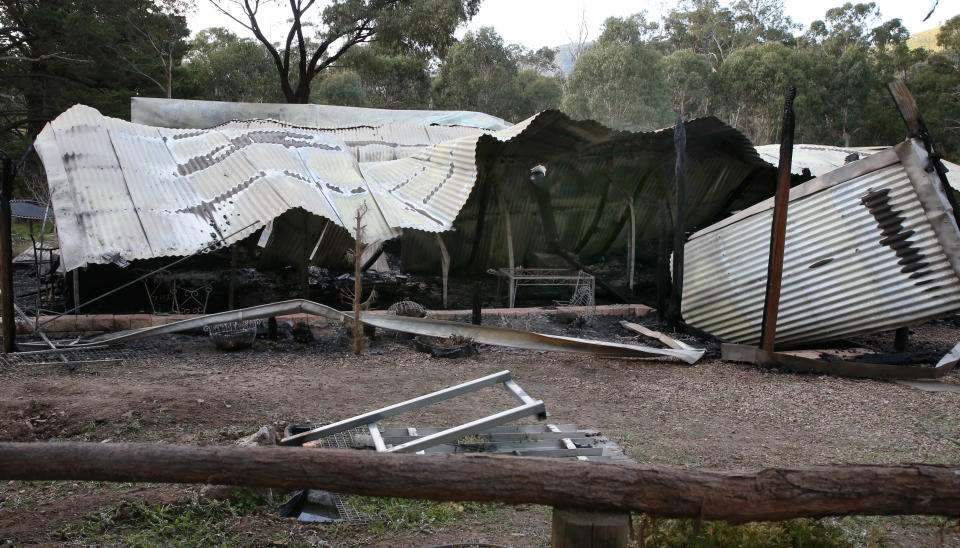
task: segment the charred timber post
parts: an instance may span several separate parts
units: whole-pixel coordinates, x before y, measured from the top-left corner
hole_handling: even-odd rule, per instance
[[[672,277],[670,299],[667,310],[667,325],[676,326],[682,321],[682,300],[684,249],[684,240],[686,225],[686,149],[686,141],[685,128],[682,118],[677,117],[674,133],[675,163],[675,207],[674,212]]]
[[[781,288],[787,216],[790,186],[793,142],[795,121],[793,102],[796,95],[796,87],[790,86],[787,92],[787,98],[784,106],[778,174],[778,178],[773,211],[773,221],[771,234],[766,291],[761,328],[760,347],[768,352],[774,352],[777,319]]]
[[[234,310],[235,305],[236,272],[238,261],[238,257],[237,244],[231,246],[231,253],[230,272],[228,290],[228,310]]]
[[[14,299],[12,262],[11,219],[10,199],[12,195],[14,169],[12,159],[4,153],[2,164],[2,186],[0,186],[0,314],[2,314],[2,332],[4,353],[16,352],[16,327],[14,313]]]
[[[628,544],[631,523],[630,512],[608,512],[585,510],[575,510],[563,508],[554,508],[552,517],[551,536],[551,548],[627,548]]]
[[[482,323],[481,289],[479,282],[474,282],[472,297],[472,314],[471,323],[475,325],[481,325]]]
[[[894,350],[898,352],[904,352],[908,350],[909,344],[909,328],[905,327],[901,327],[895,331]]]
[[[933,167],[939,178],[943,192],[951,207],[955,222],[960,226],[960,206],[957,202],[946,176],[947,171],[941,160],[940,156],[935,149],[929,132],[926,126],[914,97],[903,81],[898,80],[888,83],[888,90],[899,112],[907,127],[909,136],[921,140],[930,157]]]
[[[657,309],[659,322],[665,322],[670,292],[670,255],[669,251],[670,245],[669,213],[666,201],[661,198],[657,215],[658,233],[657,258]]]
[[[393,454],[350,450],[325,450],[289,447],[213,447],[69,442],[65,443],[0,443],[0,480],[64,480],[138,482],[196,483],[266,487],[319,488],[344,493],[450,501],[497,501],[513,504],[530,503],[598,511],[634,511],[665,517],[686,517],[741,522],[842,515],[957,515],[960,510],[960,462],[951,466],[918,464],[821,466],[790,469],[768,469],[755,472],[728,472],[646,467],[638,465],[527,457]]]

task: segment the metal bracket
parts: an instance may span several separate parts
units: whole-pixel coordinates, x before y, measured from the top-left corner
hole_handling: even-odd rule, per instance
[[[280,441],[280,445],[297,445],[365,425],[368,427],[378,452],[418,452],[426,448],[474,434],[484,430],[519,418],[534,415],[540,420],[545,420],[547,416],[544,403],[529,396],[511,377],[509,369],[470,381],[380,409],[285,438]],[[503,382],[504,387],[520,401],[522,405],[460,425],[456,426],[395,446],[387,447],[377,425],[377,421],[443,401]]]

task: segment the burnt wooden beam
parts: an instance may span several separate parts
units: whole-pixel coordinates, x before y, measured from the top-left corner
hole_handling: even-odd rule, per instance
[[[674,130],[675,172],[675,183],[673,241],[672,276],[670,288],[670,294],[666,314],[666,323],[670,326],[678,326],[682,320],[682,306],[684,243],[686,226],[686,178],[687,174],[686,159],[686,141],[685,126],[682,119],[678,116]]]
[[[12,254],[12,234],[10,201],[12,193],[14,174],[14,166],[11,158],[4,154],[2,165],[2,186],[0,186],[0,313],[2,321],[3,348],[5,353],[16,352],[16,325],[14,313],[14,300]]]
[[[787,92],[787,98],[784,104],[777,186],[774,204],[765,298],[761,328],[760,347],[768,352],[774,352],[776,329],[781,287],[789,195],[791,175],[792,154],[795,122],[794,118],[793,101],[796,95],[796,87],[790,86]]]
[[[669,212],[666,200],[662,198],[658,207],[657,222],[658,229],[656,281],[657,291],[657,307],[658,319],[662,322],[666,322],[666,313],[669,301],[671,279],[669,262],[670,258],[669,248],[670,242]]]
[[[724,472],[670,468],[653,468],[630,464],[483,455],[408,455],[349,450],[326,450],[290,447],[258,447],[254,448],[65,442],[61,443],[0,443],[0,480],[50,480],[187,483],[324,489],[342,493],[449,501],[472,501],[546,505],[600,511],[632,511],[667,517],[685,517],[742,522],[842,515],[956,515],[960,508],[960,464],[840,465],[738,472]]]
[[[895,332],[894,347],[895,351],[900,352],[904,352],[908,350],[909,344],[909,328],[905,327],[900,327]]]
[[[888,83],[888,90],[907,128],[909,136],[920,140],[930,156],[932,167],[937,174],[943,191],[951,207],[955,223],[960,224],[960,206],[946,177],[947,170],[941,160],[941,156],[935,149],[932,139],[923,119],[915,99],[903,81],[898,80]]]

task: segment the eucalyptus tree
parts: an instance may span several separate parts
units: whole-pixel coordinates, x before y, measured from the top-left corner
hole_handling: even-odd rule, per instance
[[[312,84],[317,76],[333,66],[349,51],[359,45],[375,41],[385,47],[431,56],[443,56],[448,48],[455,43],[454,32],[459,25],[469,20],[479,9],[480,0],[331,0],[321,9],[316,0],[289,0],[289,27],[281,43],[275,45],[265,35],[259,19],[259,8],[269,0],[208,0],[222,13],[250,31],[267,50],[273,62],[283,96],[290,103],[307,103],[310,98]]]

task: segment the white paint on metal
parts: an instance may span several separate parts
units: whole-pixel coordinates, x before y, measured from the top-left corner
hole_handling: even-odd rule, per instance
[[[364,220],[366,241],[383,241],[399,235],[404,227],[436,232],[449,230],[478,178],[475,157],[478,138],[486,134],[503,141],[523,131],[532,119],[512,127],[496,117],[470,112],[394,111],[302,105],[313,114],[305,115],[291,105],[247,106],[252,114],[284,114],[284,121],[225,122],[211,129],[165,129],[105,117],[93,108],[77,104],[47,125],[35,143],[46,168],[58,225],[63,261],[67,270],[90,264],[192,254],[219,242],[227,246],[245,237],[296,206],[350,230],[347,221],[365,204],[371,209]],[[135,100],[134,119],[188,123],[198,116],[207,122],[235,112],[201,102]],[[162,104],[165,117],[145,115],[137,104]],[[188,112],[198,102],[197,112]]]

